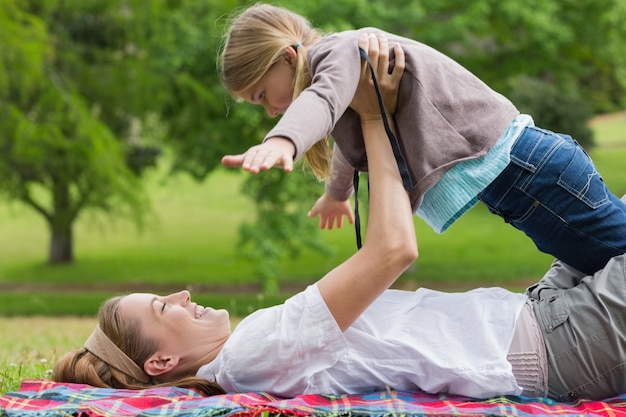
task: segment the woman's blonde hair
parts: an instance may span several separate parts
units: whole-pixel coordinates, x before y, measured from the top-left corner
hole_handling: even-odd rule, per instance
[[[220,59],[220,75],[225,88],[235,97],[258,82],[273,65],[280,60],[288,47],[295,47],[297,54],[295,72],[293,100],[297,98],[303,90],[310,86],[312,78],[307,63],[306,56],[307,48],[320,38],[319,32],[313,28],[305,18],[286,9],[268,4],[255,4],[233,17],[226,33]],[[305,160],[317,177],[326,180],[329,174],[331,153],[328,136],[315,143],[305,154]]]
[[[146,383],[137,380],[131,376],[111,366],[84,348],[69,352],[63,356],[55,366],[52,375],[52,379],[57,382],[81,383],[97,387],[123,389],[144,389],[148,387],[171,386],[194,389],[205,395],[223,394],[224,390],[216,383],[196,376],[187,376],[173,381],[159,382],[152,379]],[[119,302],[123,296],[117,296],[106,301],[101,307],[98,314],[99,325],[106,336],[140,367],[143,368],[144,363],[157,349],[157,342],[142,336],[140,324],[138,320],[126,317],[122,319],[119,313]]]

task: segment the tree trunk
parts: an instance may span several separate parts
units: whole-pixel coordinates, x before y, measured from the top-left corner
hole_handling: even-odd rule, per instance
[[[73,237],[71,225],[67,227],[54,227],[54,224],[51,228],[51,237],[49,251],[49,264],[62,264],[71,263],[74,261],[73,246]]]
[[[51,234],[49,253],[49,263],[53,265],[58,264],[65,264],[74,262],[73,245],[73,232],[72,227],[74,218],[68,182],[59,178],[55,178],[52,191],[53,205],[53,210],[49,222]]]

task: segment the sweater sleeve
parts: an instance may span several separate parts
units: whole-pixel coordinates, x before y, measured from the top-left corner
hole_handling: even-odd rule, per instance
[[[333,151],[333,157],[331,163],[331,170],[330,179],[326,182],[325,189],[326,193],[336,201],[344,201],[349,199],[354,191],[353,184],[353,175],[354,169],[346,159],[337,145],[335,145]]]
[[[314,144],[329,134],[339,119],[349,106],[357,87],[360,74],[360,57],[358,49],[358,35],[354,32],[343,32],[325,37],[307,50],[307,58],[310,71],[312,75],[312,84],[296,98],[276,125],[266,136],[264,140],[277,136],[287,137],[293,142],[296,148],[295,159],[299,159]]]

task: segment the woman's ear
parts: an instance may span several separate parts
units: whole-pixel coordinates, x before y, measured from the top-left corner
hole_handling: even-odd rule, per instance
[[[294,46],[287,46],[283,52],[283,59],[293,68],[295,68],[297,63],[297,52]]]
[[[144,364],[144,370],[147,375],[152,376],[158,376],[169,372],[175,368],[178,365],[180,358],[176,356],[163,355],[157,352],[150,357]]]

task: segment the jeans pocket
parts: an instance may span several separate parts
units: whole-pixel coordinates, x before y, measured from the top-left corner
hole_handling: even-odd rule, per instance
[[[565,169],[560,176],[557,183],[575,197],[592,208],[596,208],[601,206],[609,201],[606,187],[600,175],[596,169],[593,163],[582,148],[578,146],[573,157]]]

